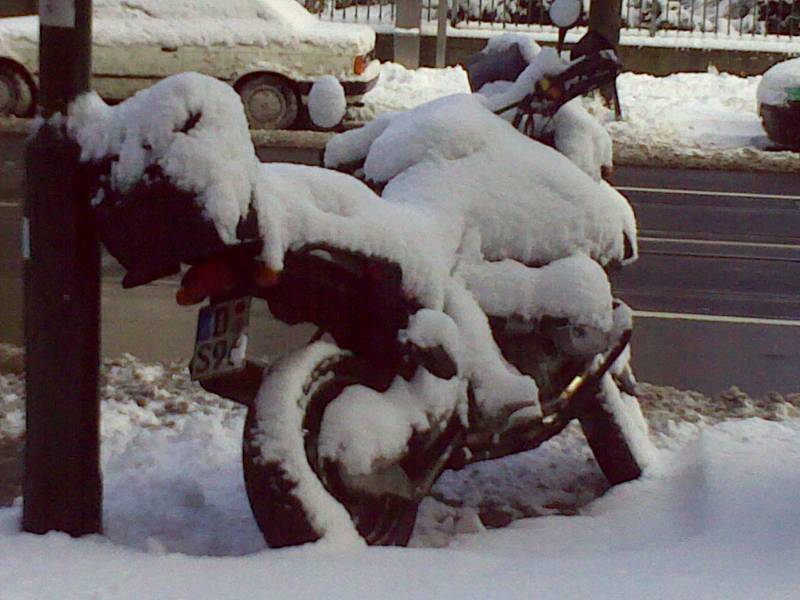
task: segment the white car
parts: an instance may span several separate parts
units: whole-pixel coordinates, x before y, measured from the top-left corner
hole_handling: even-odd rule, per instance
[[[171,74],[186,71],[194,71],[213,76],[230,83],[240,93],[252,128],[288,128],[295,122],[315,80],[324,75],[334,75],[344,88],[348,103],[355,104],[378,82],[379,62],[372,59],[375,37],[373,30],[367,26],[322,22],[294,0],[95,0],[93,27],[93,87],[104,99],[121,100]],[[0,116],[31,116],[35,108],[38,71],[38,16],[0,18]]]

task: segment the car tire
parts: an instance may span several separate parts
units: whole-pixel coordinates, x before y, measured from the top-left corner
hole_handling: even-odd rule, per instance
[[[300,104],[298,97],[290,82],[280,76],[265,74],[252,77],[237,85],[236,89],[242,99],[251,129],[287,129],[295,123],[299,114]]]
[[[33,90],[24,76],[16,69],[6,64],[0,64],[0,117],[18,117],[22,118],[32,116],[35,107]]]

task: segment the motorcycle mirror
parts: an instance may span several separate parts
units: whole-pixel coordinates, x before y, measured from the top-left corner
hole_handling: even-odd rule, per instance
[[[573,27],[578,21],[581,15],[583,8],[582,0],[553,0],[548,10],[548,13],[553,24],[560,29],[567,29]]]

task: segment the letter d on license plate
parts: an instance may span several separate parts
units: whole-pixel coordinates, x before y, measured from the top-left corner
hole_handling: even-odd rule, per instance
[[[196,339],[193,357],[190,366],[191,377],[195,380],[204,379],[241,370],[245,363],[251,297],[244,297],[228,301],[211,304],[202,308],[198,316]]]

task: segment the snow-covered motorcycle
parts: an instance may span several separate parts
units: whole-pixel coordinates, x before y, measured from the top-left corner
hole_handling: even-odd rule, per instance
[[[351,176],[323,168],[258,163],[239,99],[225,85],[200,75],[186,74],[166,80],[115,108],[93,96],[83,96],[70,109],[69,131],[82,147],[99,231],[107,248],[127,269],[124,285],[131,287],[171,274],[188,264],[177,298],[183,305],[211,301],[200,313],[192,372],[206,389],[249,406],[242,451],[245,482],[254,515],[270,546],[294,545],[330,536],[379,544],[406,544],[412,532],[418,506],[443,470],[534,448],[578,418],[604,474],[614,484],[639,476],[647,454],[646,428],[633,393],[626,352],[631,328],[630,312],[613,298],[602,266],[635,259],[635,223],[628,203],[607,184],[593,180],[558,153],[520,135],[475,96],[456,96],[378,121],[333,139],[325,158],[332,163],[363,155],[365,176],[382,195]],[[252,297],[266,300],[273,316],[286,323],[312,322],[320,329],[308,345],[266,366],[247,357],[247,318]],[[451,128],[454,113],[464,126]]]

